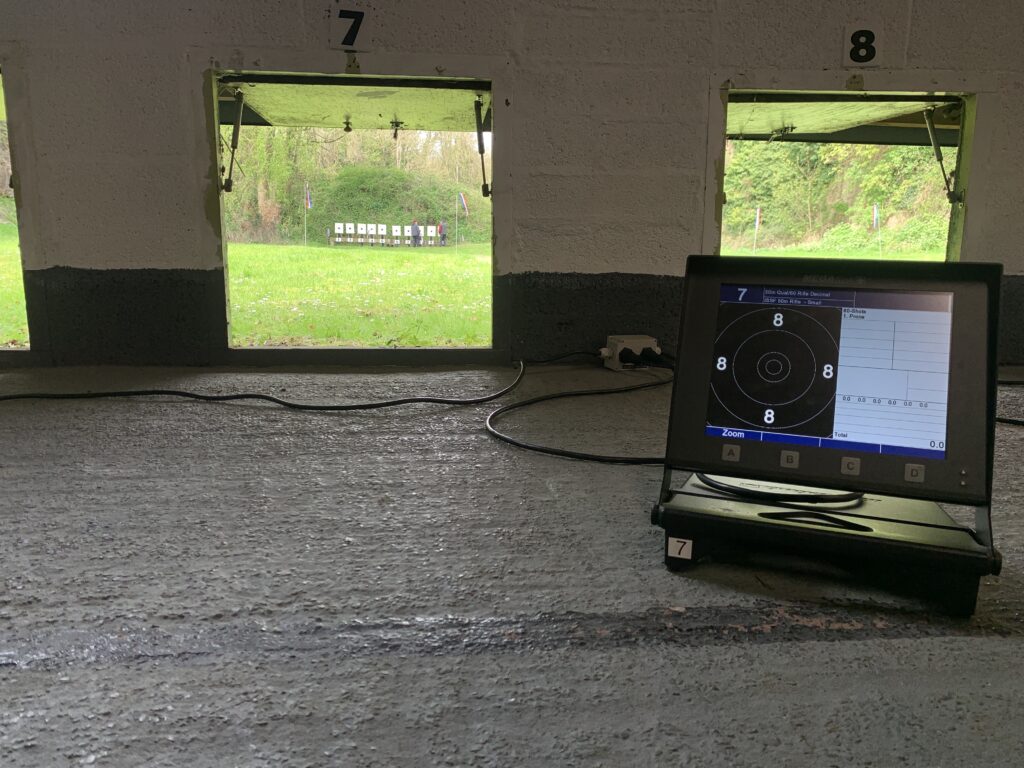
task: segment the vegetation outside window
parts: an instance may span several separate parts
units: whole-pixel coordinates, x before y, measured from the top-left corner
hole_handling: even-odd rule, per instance
[[[0,348],[23,349],[29,346],[29,338],[15,201],[12,183],[13,173],[10,150],[10,141],[2,77],[0,72]]]
[[[943,171],[957,166],[960,99],[936,98],[938,106],[923,96],[902,96],[891,101],[847,100],[833,94],[761,93],[730,96],[725,162],[725,204],[722,210],[722,253],[733,255],[800,256],[943,261],[947,256],[951,211]],[[940,120],[933,147],[923,112],[935,108]],[[935,151],[942,153],[943,167],[937,161]]]

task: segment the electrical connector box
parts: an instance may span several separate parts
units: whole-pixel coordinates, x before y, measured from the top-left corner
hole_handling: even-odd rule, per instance
[[[615,335],[607,337],[607,346],[600,350],[601,357],[603,358],[605,367],[618,371],[631,369],[635,367],[635,360],[646,350],[650,350],[657,355],[661,355],[661,349],[656,339],[645,335]],[[632,361],[624,361],[624,357]]]

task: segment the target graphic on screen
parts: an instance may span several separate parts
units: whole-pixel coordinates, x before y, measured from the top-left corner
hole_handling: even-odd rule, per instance
[[[710,425],[826,437],[832,437],[839,352],[838,340],[842,309],[828,307],[788,307],[726,303],[719,306],[718,331],[714,346],[708,419]]]

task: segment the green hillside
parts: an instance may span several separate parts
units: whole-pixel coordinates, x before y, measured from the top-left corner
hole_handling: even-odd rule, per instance
[[[246,127],[241,132],[233,191],[223,196],[227,237],[230,242],[302,243],[305,214],[310,239],[319,239],[337,222],[368,223],[389,225],[448,221],[449,231],[454,232],[459,191],[466,195],[469,215],[459,206],[459,232],[461,241],[491,242],[491,199],[481,196],[480,162],[474,134],[435,132],[403,132],[396,138],[389,131],[344,131],[337,129]],[[230,129],[222,131],[222,160],[226,162]],[[312,209],[306,209],[306,184],[312,197]]]
[[[725,187],[727,203],[723,210],[723,249],[751,248],[757,208],[761,208],[761,225],[758,232],[758,250],[799,247],[831,253],[847,253],[877,248],[880,239],[885,252],[923,251],[943,256],[950,212],[939,167],[930,147],[732,141],[728,144]],[[956,148],[944,149],[946,170],[955,167]],[[877,230],[874,218],[876,204],[879,213]]]
[[[489,199],[469,199],[470,213],[468,217],[458,201],[459,185],[443,179],[394,168],[350,166],[338,169],[332,178],[318,178],[309,183],[313,207],[306,210],[303,179],[295,177],[285,185],[285,198],[293,204],[260,205],[258,190],[246,195],[244,184],[235,189],[239,194],[225,195],[225,219],[229,241],[302,242],[304,216],[308,217],[306,224],[310,238],[321,239],[328,226],[333,233],[335,222],[357,222],[392,225],[411,224],[415,218],[422,224],[447,220],[450,232],[454,231],[457,204],[460,239],[473,242],[489,242],[491,227],[491,207]],[[464,185],[460,189],[470,197]]]

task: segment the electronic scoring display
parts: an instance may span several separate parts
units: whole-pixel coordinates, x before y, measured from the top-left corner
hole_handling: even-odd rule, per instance
[[[723,283],[720,289],[705,431],[707,436],[942,460],[946,456],[953,293],[936,291],[870,290]]]
[[[1000,265],[969,263],[874,262],[823,259],[691,256],[687,261],[679,340],[679,372],[674,385],[665,463],[676,469],[821,488],[840,489],[955,503],[982,503],[991,490],[1000,278]]]

